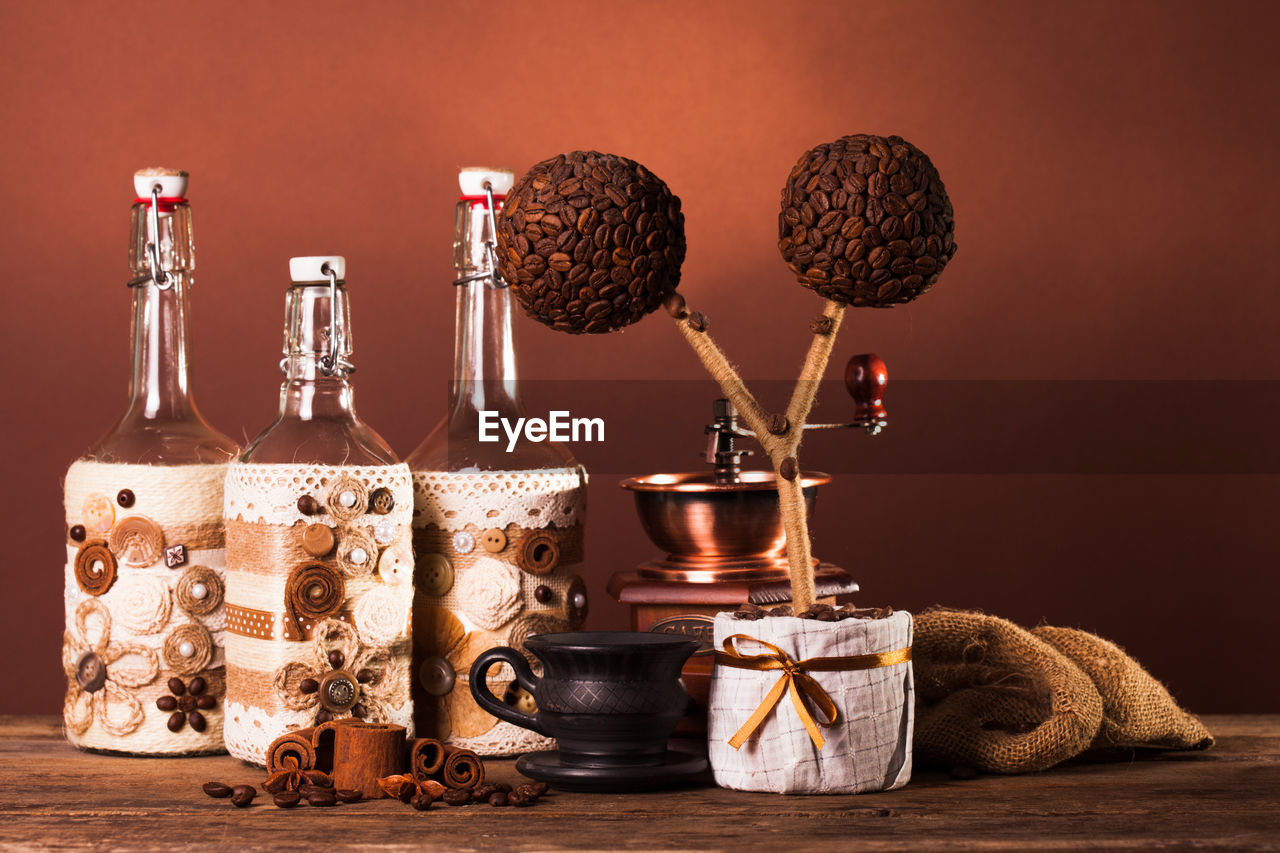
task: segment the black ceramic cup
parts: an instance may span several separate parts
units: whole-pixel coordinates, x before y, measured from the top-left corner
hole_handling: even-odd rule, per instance
[[[525,647],[543,663],[544,676],[534,676],[524,655],[511,647],[497,647],[478,656],[470,671],[470,690],[480,706],[498,718],[556,739],[562,766],[592,768],[657,766],[664,762],[668,739],[688,707],[689,697],[679,679],[683,663],[700,647],[697,641],[662,634],[638,632],[583,632],[535,635],[525,640]],[[505,662],[514,669],[518,684],[533,695],[539,711],[533,714],[522,713],[496,698],[485,681],[490,667]]]

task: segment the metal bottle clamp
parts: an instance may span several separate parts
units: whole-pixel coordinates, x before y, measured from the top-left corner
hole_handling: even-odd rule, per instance
[[[494,288],[505,288],[509,286],[499,273],[496,243],[496,237],[497,231],[495,213],[495,203],[492,185],[489,181],[485,181],[484,186],[487,202],[486,215],[490,230],[489,238],[484,241],[485,250],[490,266],[490,270],[457,278],[453,284],[457,286],[492,277]]]
[[[169,277],[161,267],[160,262],[158,243],[159,239],[159,215],[158,215],[160,184],[155,182],[151,189],[151,202],[148,214],[148,222],[151,239],[146,242],[145,249],[150,268],[148,273],[130,280],[127,284],[131,287],[138,286],[153,281],[159,290],[169,290],[172,286],[172,282]]]
[[[327,262],[322,265],[321,270],[329,279],[330,308],[330,331],[329,336],[330,352],[320,357],[320,368],[323,375],[330,376],[340,372],[344,376],[355,371],[355,367],[342,356],[346,341],[346,329],[341,317],[341,312],[336,310],[338,304],[337,293],[338,286],[336,270]]]

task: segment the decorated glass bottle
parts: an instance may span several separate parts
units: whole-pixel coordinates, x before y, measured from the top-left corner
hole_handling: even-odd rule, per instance
[[[271,742],[279,736],[346,718],[413,726],[409,682],[413,558],[411,540],[412,490],[408,471],[383,439],[356,415],[351,380],[352,341],[344,258],[337,256],[292,258],[290,264],[292,283],[287,295],[282,386],[278,416],[228,468],[224,516],[227,530],[227,689],[225,741],[231,755],[264,765]]]
[[[178,755],[222,752],[224,670],[222,644],[224,545],[221,512],[226,465],[239,449],[234,442],[211,427],[199,413],[190,388],[189,303],[195,265],[191,209],[185,196],[189,177],[179,170],[150,168],[135,174],[130,247],[133,351],[129,403],[123,416],[66,474],[64,496],[67,530],[63,664],[69,685],[63,710],[67,740],[83,749],[133,754]]]
[[[517,384],[510,298],[505,284],[495,276],[493,219],[515,177],[509,170],[470,168],[460,171],[461,196],[456,207],[454,254],[457,304],[454,370],[448,413],[408,459],[414,482],[414,541],[417,563],[414,621],[415,668],[414,693],[419,731],[486,755],[506,755],[547,748],[550,743],[540,735],[497,720],[475,704],[468,687],[468,670],[479,653],[501,644],[521,648],[529,635],[581,628],[587,614],[587,590],[579,573],[583,562],[587,475],[564,446],[549,442],[521,442],[509,453],[505,442],[479,441],[479,418],[483,411],[511,421],[526,415]],[[534,699],[515,684],[513,672],[494,669],[491,688],[508,702],[530,710]]]

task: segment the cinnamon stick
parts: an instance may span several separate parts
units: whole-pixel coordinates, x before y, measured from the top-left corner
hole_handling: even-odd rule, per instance
[[[484,766],[478,755],[471,750],[457,747],[445,746],[445,758],[442,770],[442,780],[448,788],[472,789],[482,784],[485,776]]]
[[[406,729],[399,725],[365,723],[339,726],[334,729],[333,779],[336,789],[360,790],[367,799],[386,797],[385,792],[379,784],[379,779],[403,772],[405,761]]]
[[[433,738],[418,738],[413,741],[410,750],[409,764],[412,775],[420,782],[430,778],[440,771],[444,765],[446,756],[445,748],[441,741]]]

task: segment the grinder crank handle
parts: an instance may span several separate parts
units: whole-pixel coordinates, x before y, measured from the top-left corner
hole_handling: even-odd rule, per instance
[[[852,356],[847,364],[845,372],[845,385],[855,404],[853,424],[864,428],[871,434],[878,433],[887,423],[887,415],[883,402],[883,397],[888,381],[887,365],[877,354],[865,353]]]
[[[492,715],[520,727],[532,730],[545,736],[550,736],[544,729],[537,715],[520,712],[508,705],[493,694],[487,683],[488,670],[500,663],[507,663],[515,670],[517,684],[536,697],[536,690],[539,679],[534,675],[524,655],[511,647],[499,646],[482,653],[473,663],[469,675],[471,693],[478,704]]]

